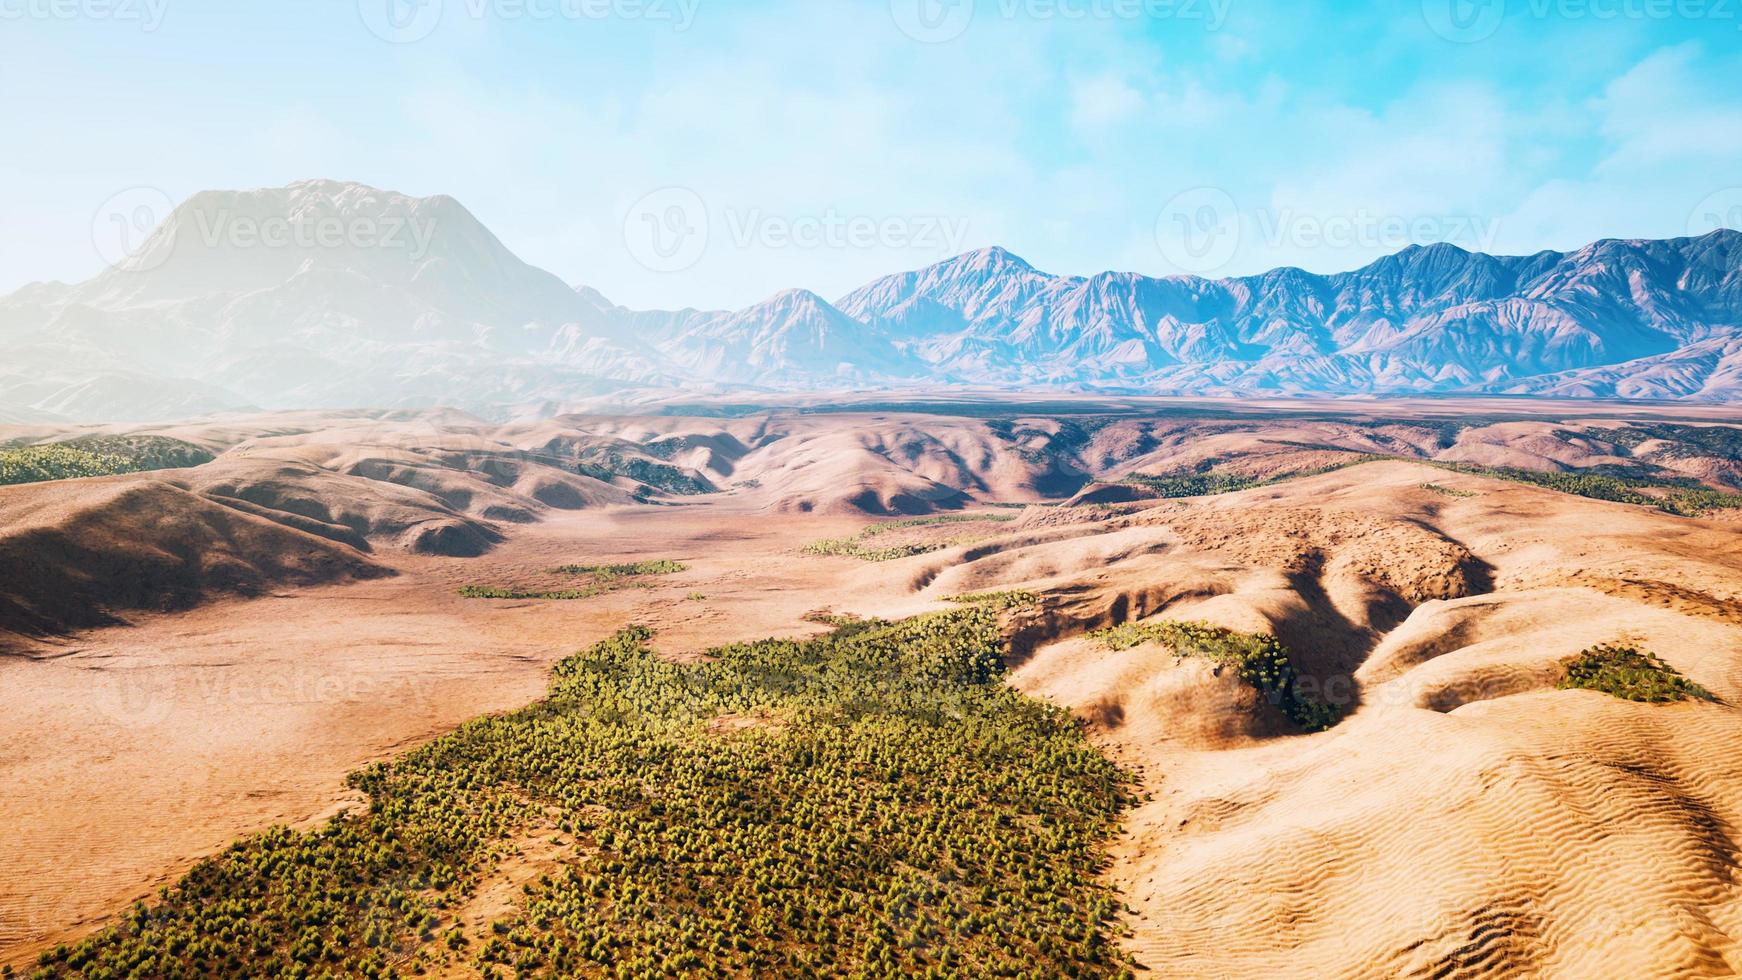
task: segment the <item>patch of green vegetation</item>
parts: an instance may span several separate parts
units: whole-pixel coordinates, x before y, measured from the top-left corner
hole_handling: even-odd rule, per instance
[[[1090,634],[1109,649],[1119,651],[1152,642],[1162,644],[1182,655],[1202,656],[1218,664],[1234,668],[1241,679],[1256,689],[1297,725],[1308,732],[1329,729],[1337,719],[1335,708],[1301,690],[1297,672],[1288,651],[1274,635],[1237,632],[1201,622],[1131,622]]]
[[[469,585],[461,588],[458,593],[464,598],[496,600],[553,600],[564,601],[590,598],[613,590],[607,587],[597,586],[557,590],[541,590]]]
[[[1145,474],[1130,474],[1120,482],[1145,488],[1164,498],[1172,499],[1216,495],[1273,485],[1291,480],[1320,475],[1383,458],[1366,454],[1352,454],[1351,458],[1330,465],[1283,473],[1264,478],[1206,468],[1199,471],[1155,475]],[[1337,447],[1312,447],[1345,452]]]
[[[891,625],[889,621],[876,618],[867,618],[851,612],[837,613],[827,607],[806,612],[802,617],[803,621],[834,627],[838,634],[843,635],[850,633],[882,628]]]
[[[1039,604],[1039,596],[1034,592],[1022,590],[1004,590],[991,592],[967,594],[945,597],[945,601],[963,605],[985,605],[998,610],[1033,608]]]
[[[1564,675],[1558,685],[1559,689],[1586,689],[1604,692],[1622,699],[1643,702],[1670,702],[1690,699],[1715,700],[1710,692],[1687,679],[1656,655],[1625,645],[1602,644],[1563,661]]]
[[[868,526],[852,537],[819,540],[805,545],[801,552],[808,555],[835,555],[852,557],[871,562],[891,561],[972,543],[982,538],[967,536],[920,542],[907,542],[894,545],[874,546],[868,543],[876,537],[896,531],[935,526],[965,523],[1005,523],[1015,520],[1019,514],[950,514],[882,522]]]
[[[708,442],[705,438],[694,435],[685,435],[681,436],[670,436],[642,444],[640,449],[648,455],[663,460],[671,460],[681,453],[708,446]]]
[[[821,556],[844,556],[858,558],[865,561],[876,562],[895,560],[944,549],[947,545],[943,543],[917,543],[879,548],[868,548],[858,538],[820,539],[801,548],[803,554]]]
[[[1446,486],[1436,483],[1421,483],[1421,489],[1448,497],[1459,498],[1469,498],[1479,496],[1475,492]]]
[[[681,496],[703,495],[716,492],[716,488],[705,480],[679,467],[640,456],[628,455],[613,449],[592,449],[583,453],[574,466],[579,474],[606,482],[622,477],[650,488]]]
[[[1716,490],[1687,482],[1664,481],[1588,472],[1546,472],[1506,467],[1500,468],[1453,462],[1423,461],[1430,465],[1451,471],[1508,480],[1593,499],[1652,507],[1680,516],[1697,517],[1715,510],[1742,507],[1742,493]]]
[[[92,453],[60,446],[32,446],[0,451],[0,485],[6,485],[111,475],[133,471],[126,461],[118,457]]]
[[[1119,810],[1131,802],[1129,778],[1096,751],[1067,711],[1024,697],[1004,684],[997,612],[977,606],[800,641],[774,640],[720,647],[706,662],[677,664],[654,656],[646,628],[634,627],[558,665],[546,700],[515,713],[478,719],[391,763],[371,766],[350,778],[371,804],[309,833],[277,828],[237,843],[94,936],[44,953],[36,977],[356,976],[402,977],[464,965],[494,976],[1115,976],[1132,968],[1112,938],[1119,901],[1098,877]],[[458,914],[514,844],[533,837],[562,841],[553,860],[482,935],[465,933]],[[722,731],[709,721],[726,715],[781,717],[783,724]]]
[[[687,570],[688,566],[680,562],[665,559],[629,563],[598,565],[585,565],[575,564],[560,566],[555,570],[558,574],[577,575],[592,575],[602,579],[673,574]]]
[[[1508,467],[1489,467],[1480,465],[1403,456],[1362,454],[1331,466],[1287,473],[1262,480],[1216,471],[1155,476],[1140,474],[1128,475],[1122,482],[1143,486],[1169,498],[1211,495],[1255,488],[1375,462],[1396,461],[1410,462],[1454,472],[1527,484],[1587,498],[1653,507],[1678,516],[1696,517],[1721,509],[1742,508],[1742,493],[1710,489],[1689,480],[1654,479],[1603,472],[1547,472]]]
[[[983,522],[998,523],[1010,522],[1016,519],[1016,515],[1002,514],[976,514],[948,514],[881,522],[869,526],[860,532],[860,538],[868,538],[898,530],[964,523],[979,523]]]
[[[0,450],[0,485],[6,485],[111,475],[200,465],[214,459],[212,454],[189,443],[158,436],[92,436],[43,445],[14,446]]]
[[[1678,457],[1711,456],[1732,461],[1742,461],[1742,428],[1724,425],[1693,425],[1666,423],[1635,423],[1625,427],[1595,429],[1577,433],[1556,431],[1561,438],[1591,438],[1632,450],[1649,441],[1660,441],[1665,444],[1660,450],[1663,455]]]
[[[590,581],[582,585],[556,589],[528,589],[486,586],[466,586],[459,590],[465,598],[504,600],[576,600],[590,598],[631,586],[641,577],[673,574],[687,570],[688,566],[680,562],[660,559],[620,564],[585,565],[575,564],[560,566],[552,570],[552,574],[590,577]]]
[[[1205,473],[1183,473],[1164,475],[1132,474],[1124,478],[1121,482],[1147,489],[1164,498],[1180,498],[1206,496],[1239,491],[1262,486],[1266,481],[1243,475],[1212,471]]]

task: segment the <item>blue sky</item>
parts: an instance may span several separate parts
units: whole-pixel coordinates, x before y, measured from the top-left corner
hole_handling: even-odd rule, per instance
[[[1417,240],[1512,252],[1575,247],[1598,237],[1676,236],[1736,220],[1742,200],[1742,0],[1417,0],[1361,5],[1205,0],[421,0],[280,0],[0,0],[0,185],[9,232],[0,242],[0,290],[38,279],[80,280],[102,268],[91,225],[118,191],[147,186],[177,200],[204,188],[270,186],[317,175],[460,199],[523,258],[632,306],[739,306],[795,284],[835,297],[870,278],[985,245],[1001,243],[1047,271],[1242,274],[1291,263],[1319,272],[1353,267]],[[677,246],[651,252],[639,237],[663,233]]]

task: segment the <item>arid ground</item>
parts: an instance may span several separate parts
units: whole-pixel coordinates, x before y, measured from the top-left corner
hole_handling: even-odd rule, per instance
[[[277,824],[308,825],[356,803],[343,777],[476,717],[539,699],[554,662],[632,622],[655,628],[661,653],[682,658],[730,641],[824,633],[820,611],[890,619],[944,607],[949,596],[1022,589],[1039,602],[1006,614],[1012,684],[1072,709],[1104,752],[1138,776],[1141,797],[1112,846],[1106,873],[1126,904],[1124,943],[1139,964],[1161,976],[1691,976],[1742,972],[1742,753],[1742,497],[1742,432],[1723,409],[1537,402],[1249,403],[1058,399],[1042,404],[986,398],[712,405],[498,423],[447,413],[302,413],[135,427],[0,429],[0,443],[17,446],[97,436],[176,440],[213,458],[198,466],[0,488],[0,962],[26,967],[43,948],[87,934],[237,837]],[[1113,650],[1098,629],[1186,620],[1276,637],[1336,723],[1311,734],[1232,671],[1154,641]],[[1649,651],[1710,696],[1653,704],[1562,686],[1566,659],[1606,643]],[[592,577],[556,569],[662,561],[682,570]]]

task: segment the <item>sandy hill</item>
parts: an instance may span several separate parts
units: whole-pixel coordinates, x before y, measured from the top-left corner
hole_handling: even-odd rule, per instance
[[[1159,976],[1682,976],[1727,974],[1742,965],[1742,893],[1735,882],[1742,768],[1724,746],[1742,736],[1742,541],[1732,527],[1402,463],[1381,463],[1218,497],[1079,512],[1037,511],[996,539],[877,567],[932,596],[1021,586],[1044,594],[1043,612],[1029,614],[1016,684],[1077,709],[1115,755],[1142,771],[1150,798],[1131,815],[1111,873],[1132,906],[1130,947]],[[1327,733],[1305,736],[1228,672],[1154,644],[1114,653],[1084,633],[1124,621],[1198,620],[1281,636],[1322,695],[1350,714]],[[1562,659],[1609,641],[1649,648],[1717,697],[1716,703],[1639,704],[1591,691],[1556,689]]]
[[[1390,417],[1364,411],[1260,417],[1225,411],[1209,416],[1165,412],[967,417],[912,412],[771,410],[734,417],[568,415],[500,424],[449,411],[314,412],[237,416],[159,426],[16,426],[0,431],[0,444],[23,445],[82,439],[169,438],[216,456],[204,465],[113,478],[155,488],[161,520],[140,522],[143,547],[170,554],[191,554],[202,547],[183,533],[205,521],[213,504],[339,548],[354,561],[396,553],[476,558],[497,546],[514,527],[540,521],[554,511],[616,506],[683,505],[725,498],[768,514],[923,515],[988,504],[1131,501],[1156,494],[1125,479],[1215,476],[1221,488],[1287,478],[1379,456],[1546,472],[1627,474],[1640,479],[1701,481],[1715,488],[1742,483],[1742,429],[1700,422],[1472,416],[1459,420]],[[19,506],[57,507],[68,497],[57,484],[41,484],[8,491]],[[85,620],[58,622],[51,603],[30,599],[44,614],[11,621],[38,630],[72,627]],[[156,603],[122,587],[94,605],[117,610]],[[92,500],[93,520],[112,507],[117,521],[135,520],[123,495]],[[47,585],[24,574],[14,586],[20,596],[34,596]],[[251,578],[256,589],[288,573],[262,565]],[[178,602],[197,603],[206,589],[189,585]],[[0,538],[24,533],[17,524],[0,531]]]

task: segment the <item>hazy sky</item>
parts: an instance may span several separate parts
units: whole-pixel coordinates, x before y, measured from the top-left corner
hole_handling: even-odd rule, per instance
[[[178,200],[199,189],[268,186],[317,175],[460,199],[523,258],[632,306],[739,306],[794,284],[834,297],[873,277],[988,244],[1003,244],[1047,271],[1241,274],[1287,263],[1334,272],[1419,240],[1512,252],[1575,247],[1598,237],[1682,235],[1742,216],[1742,2],[1738,0],[1415,0],[1375,6],[1241,0],[421,0],[0,0],[0,186],[8,232],[0,242],[0,291],[37,279],[81,280],[102,268],[91,226],[116,193],[147,186]]]

